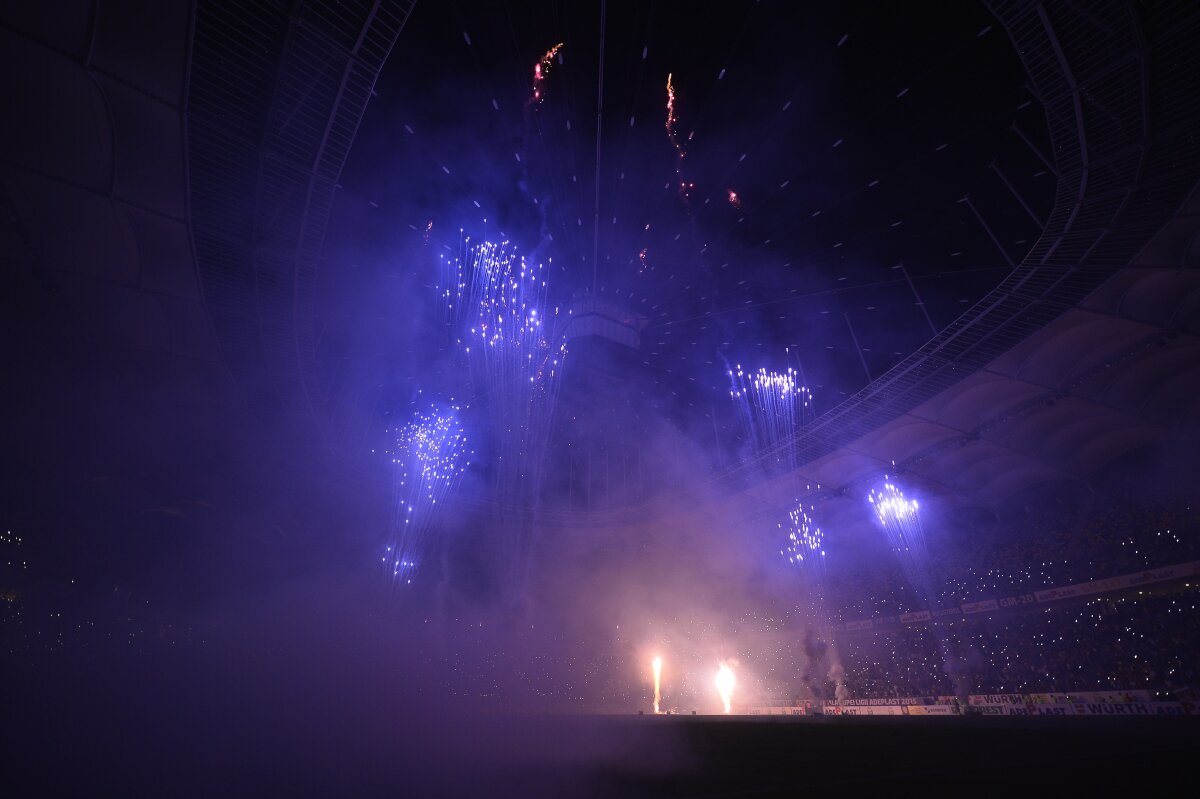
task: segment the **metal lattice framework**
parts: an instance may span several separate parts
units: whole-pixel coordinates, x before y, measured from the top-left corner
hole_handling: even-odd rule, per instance
[[[995,0],[988,6],[1007,29],[1045,111],[1058,181],[1054,206],[1041,237],[1019,265],[996,288],[912,355],[856,394],[806,427],[796,442],[801,462],[810,462],[847,445],[962,381],[1072,308],[1132,259],[1176,212],[1200,176],[1200,102],[1196,95],[1200,53],[1188,44],[1200,31],[1200,15],[1193,4],[1169,4],[1137,10],[1126,0],[1090,3]]]
[[[281,412],[312,419],[321,393],[314,362],[313,288],[336,184],[379,73],[416,0],[324,0],[231,2],[200,0],[196,6],[186,108],[189,190],[193,240],[207,306],[219,338],[222,356],[251,408],[258,412]]]

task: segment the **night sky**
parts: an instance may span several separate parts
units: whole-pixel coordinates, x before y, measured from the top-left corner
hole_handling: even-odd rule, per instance
[[[903,263],[939,330],[995,284],[1009,265],[960,199],[969,193],[1013,260],[1025,254],[1039,230],[989,166],[995,162],[1039,217],[1048,211],[1054,182],[1039,159],[1008,127],[1014,123],[1046,152],[1044,128],[1010,43],[983,7],[964,3],[930,16],[888,3],[864,5],[755,4],[613,6],[607,23],[598,238],[595,207],[598,14],[575,6],[540,13],[500,5],[423,7],[415,12],[379,82],[343,178],[326,256],[352,266],[331,279],[330,291],[349,291],[382,273],[409,280],[415,262],[430,268],[421,241],[429,221],[431,250],[452,257],[464,235],[505,238],[554,262],[552,294],[559,303],[594,284],[601,295],[646,318],[642,352],[655,378],[654,404],[711,405],[727,391],[721,357],[751,367],[782,367],[790,346],[810,378],[819,410],[826,410],[868,382],[844,316],[849,315],[872,377],[879,375],[930,337],[930,328],[897,265]],[[681,178],[696,185],[684,203],[677,189],[675,153],[664,130],[667,73],[677,86],[679,135],[686,145]],[[545,98],[529,107],[534,63],[557,42],[565,43],[545,80]],[[405,357],[404,376],[421,375],[430,358],[425,340]]]

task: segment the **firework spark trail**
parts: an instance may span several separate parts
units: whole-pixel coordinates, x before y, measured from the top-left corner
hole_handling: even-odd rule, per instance
[[[686,153],[686,143],[680,141],[676,127],[678,122],[675,90],[673,80],[673,74],[669,73],[667,77],[666,90],[666,117],[664,126],[669,140],[676,153],[676,159],[675,172],[680,199],[685,203],[688,201],[690,192],[695,186],[683,178],[682,168]]]
[[[387,451],[399,471],[397,490],[397,508],[392,531],[381,561],[395,583],[410,583],[427,551],[429,537],[439,510],[438,503],[450,495],[461,480],[472,454],[467,447],[467,438],[457,416],[458,406],[443,412],[434,409],[427,413],[417,413],[409,423],[394,431],[396,437],[393,449]]]
[[[936,596],[929,555],[917,501],[906,499],[902,491],[885,474],[883,486],[869,493],[868,500],[872,506],[893,550],[898,558],[905,577],[918,595],[919,609],[932,610],[936,608]],[[953,674],[956,661],[951,655],[944,630],[935,623],[931,629],[947,672]],[[960,679],[955,678],[956,685],[966,685]]]
[[[669,73],[667,77],[666,90],[667,96],[665,128],[670,141],[677,151],[681,149],[677,137],[675,129],[677,118],[675,110],[675,101],[676,99],[673,82],[673,74]]]
[[[817,630],[809,632],[818,635],[823,639],[823,651],[829,659],[827,678],[835,684],[834,695],[843,700],[846,696],[845,674],[840,662],[833,625],[826,604],[827,593],[825,535],[808,512],[816,509],[811,505],[807,509],[800,502],[789,512],[785,547],[780,553],[797,566],[801,574],[809,615]]]
[[[452,259],[441,258],[441,268],[438,287],[445,321],[450,325],[459,341],[465,330],[478,320],[481,306],[487,296],[495,291],[496,285],[514,266],[513,261],[518,260],[513,250],[504,241],[499,244],[488,242],[473,245],[468,237],[461,242],[459,256]]]
[[[796,371],[790,368],[785,372],[768,371],[764,367],[753,373],[746,373],[739,364],[727,372],[731,382],[731,396],[738,406],[743,424],[756,452],[766,468],[792,472],[797,466],[796,434],[811,415],[811,393],[807,387],[800,385]]]
[[[872,489],[868,496],[868,501],[872,506],[891,547],[899,559],[902,570],[911,585],[919,594],[926,608],[932,607],[933,596],[929,557],[917,501],[906,499],[902,491],[885,475],[885,482],[878,490]]]
[[[521,179],[518,185],[524,197],[533,202],[539,216],[539,244],[533,251],[535,256],[551,240],[546,202],[539,202],[530,176],[531,148],[535,135],[540,138],[540,129],[536,123],[534,111],[542,102],[545,97],[544,83],[548,76],[555,57],[563,46],[561,41],[549,49],[534,66],[531,94],[524,106],[524,134],[522,151],[516,156],[521,165]]]
[[[544,97],[542,85],[549,73],[555,56],[564,43],[560,42],[549,49],[535,65],[533,69],[532,94],[526,104],[526,109],[541,102]]]
[[[728,662],[722,662],[716,675],[715,682],[717,690],[722,702],[725,714],[730,714],[733,693],[737,683],[737,678]]]
[[[529,264],[506,243],[494,244],[486,242],[471,248],[460,282],[458,317],[468,320],[463,345],[480,398],[491,419],[494,436],[494,469],[499,500],[518,511],[517,531],[504,539],[507,562],[502,565],[513,575],[519,575],[525,568],[531,534],[529,517],[540,488],[550,424],[557,398],[566,345],[556,327],[557,309],[547,310],[547,283],[543,264]]]
[[[654,686],[654,696],[653,709],[655,714],[660,714],[661,690],[662,658],[657,655],[652,662],[652,666]]]

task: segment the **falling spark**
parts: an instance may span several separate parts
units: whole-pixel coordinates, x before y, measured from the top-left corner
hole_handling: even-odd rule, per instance
[[[669,73],[667,77],[666,90],[667,95],[665,127],[669,141],[676,152],[676,159],[675,172],[679,197],[686,203],[690,190],[694,188],[694,184],[682,179],[682,166],[686,153],[684,143],[681,143],[677,134],[676,96],[673,81],[673,74]],[[687,138],[690,142],[691,135]]]
[[[649,248],[643,248],[639,253],[639,273],[644,273],[648,268],[647,253]]]
[[[386,451],[398,469],[396,518],[382,560],[383,565],[395,583],[410,582],[427,550],[429,536],[436,520],[439,503],[450,495],[461,480],[472,454],[467,447],[467,437],[457,416],[458,406],[446,410],[415,414],[412,421],[395,431],[394,448]]]
[[[728,663],[722,662],[716,675],[715,683],[723,705],[725,714],[730,714],[733,692],[737,682],[736,676]]]
[[[443,260],[439,282],[440,298],[448,327],[455,332],[474,385],[486,400],[483,404],[494,431],[495,464],[491,471],[498,494],[509,507],[529,508],[540,490],[546,451],[567,346],[558,323],[558,309],[548,304],[547,265],[526,262],[508,242],[470,244],[459,258]],[[529,554],[527,517],[519,514],[519,529],[504,539],[498,567],[517,575]]]
[[[764,368],[752,373],[745,372],[739,364],[728,371],[731,387],[730,395],[738,406],[745,431],[764,467],[791,470],[797,467],[796,433],[812,416],[812,395],[808,388],[800,384],[799,375],[795,369],[789,368],[784,372],[770,371]]]
[[[433,221],[431,218],[427,223],[424,230],[423,237],[424,246],[428,246],[430,240],[430,236],[433,226]]]
[[[539,104],[543,98],[542,84],[549,73],[554,57],[563,45],[561,41],[549,49],[535,65],[533,72],[533,83],[532,94],[527,105]]]
[[[786,547],[782,552],[791,562],[801,567],[810,583],[820,582],[825,561],[824,534],[804,509],[803,505],[799,504],[789,512],[790,527]]]
[[[742,202],[740,197],[734,190],[730,189],[728,192],[728,201],[735,209],[740,210],[742,209]]]
[[[677,136],[676,138],[675,127],[677,120],[675,110],[675,93],[673,83],[673,74],[669,73],[667,79],[666,87],[667,97],[667,103],[666,108],[667,114],[665,126],[668,137],[673,145],[678,149]]]
[[[661,689],[662,658],[659,655],[652,660],[652,665],[654,684],[654,700],[653,707],[655,715],[660,713]]]
[[[885,475],[885,481],[881,488],[871,490],[868,499],[893,550],[898,557],[906,577],[910,583],[921,595],[921,599],[928,604],[932,599],[932,582],[930,574],[929,556],[919,514],[918,501],[907,499],[901,490]]]

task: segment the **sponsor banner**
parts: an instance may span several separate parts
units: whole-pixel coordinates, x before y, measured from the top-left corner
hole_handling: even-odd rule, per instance
[[[963,611],[957,607],[945,608],[932,611],[932,618],[941,618],[950,616],[961,615]]]
[[[1157,569],[1152,569],[1125,576],[1129,586],[1134,586],[1167,581],[1195,575],[1200,572],[1200,560],[1187,563],[1178,564]]]
[[[1186,715],[1200,713],[1200,705],[1189,702],[1163,701],[1107,701],[1100,699],[1082,701],[1079,694],[1001,694],[997,695],[971,695],[970,712],[991,716],[1061,716],[1072,715],[1113,716]],[[886,716],[939,716],[958,715],[960,711],[955,697],[910,697],[894,699],[826,700],[822,711],[827,715]],[[749,715],[807,715],[802,707],[760,707],[746,710]],[[1126,695],[1118,692],[1091,692],[1102,697],[1114,698]],[[1126,694],[1138,695],[1146,692],[1133,691]]]
[[[1042,590],[1034,592],[1037,602],[1045,602],[1074,597],[1080,595],[1078,586],[1066,586],[1057,588]]]
[[[1087,596],[1110,591],[1164,582],[1195,575],[1200,573],[1200,560],[1098,580],[1034,592],[1037,602],[1043,602],[1079,596]]]
[[[971,710],[981,715],[1000,716],[1022,716],[1031,715],[1030,706],[1025,704],[1003,703],[972,703]]]
[[[892,716],[905,715],[905,708],[900,706],[853,706],[840,708],[840,715],[847,716]]]
[[[873,625],[872,620],[863,620],[848,622],[846,626],[847,631],[864,630],[872,629]]]
[[[998,610],[999,606],[996,600],[983,600],[975,602],[962,604],[962,612],[965,614],[971,614],[984,612]]]
[[[908,624],[929,621],[931,618],[931,613],[928,611],[921,611],[921,612],[902,614],[900,617],[900,621],[904,624]]]
[[[1025,696],[1020,694],[992,694],[990,695],[969,695],[969,701],[972,706],[993,705],[1026,704]]]
[[[1030,593],[1002,598],[998,602],[1000,608],[1005,608],[1029,604],[1033,604],[1037,601],[1035,595]]]
[[[1063,693],[1036,693],[1026,695],[1028,704],[1071,704],[1074,700],[1074,696]]]
[[[1129,690],[1127,691],[1104,691],[1082,692],[1071,692],[1069,701],[1076,702],[1129,703],[1155,701],[1146,690]]]
[[[762,706],[747,708],[743,711],[744,715],[759,716],[802,716],[807,714],[805,708],[799,707],[780,707]]]
[[[1078,715],[1133,716],[1160,715],[1183,715],[1185,711],[1182,703],[1174,702],[1122,702],[1118,703],[1100,702],[1078,702],[1073,705],[1074,713]]]
[[[898,706],[923,703],[925,699],[921,697],[912,697],[886,698],[870,698],[848,699],[841,700],[833,699],[824,700],[825,706],[845,706],[849,707],[858,706]]]

